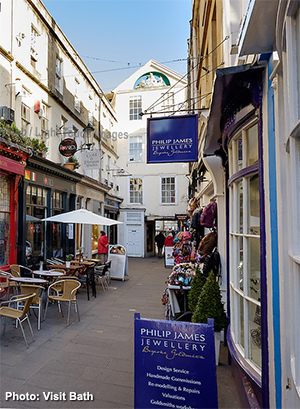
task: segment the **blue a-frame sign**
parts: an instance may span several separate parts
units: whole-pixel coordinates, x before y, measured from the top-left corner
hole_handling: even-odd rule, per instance
[[[208,320],[208,324],[197,324],[185,322],[174,321],[152,320],[140,318],[139,313],[135,313],[135,409],[165,408],[184,409],[218,408],[216,371],[213,320]]]

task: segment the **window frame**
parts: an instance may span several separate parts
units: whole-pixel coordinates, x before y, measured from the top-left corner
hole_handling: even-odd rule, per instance
[[[178,180],[177,175],[160,175],[160,205],[163,206],[171,206],[178,205],[178,200],[177,195],[178,190],[177,187],[177,182]],[[163,179],[167,179],[165,178],[174,178],[175,191],[174,196],[174,203],[170,202],[163,202],[162,187]]]
[[[144,162],[144,135],[140,134],[142,135],[129,135],[128,142],[128,162],[132,163],[137,162]],[[141,138],[141,140],[135,143],[137,143],[141,145],[141,147],[137,149],[134,150],[139,151],[140,151],[141,155],[141,159],[139,159],[139,160],[135,158],[135,155],[132,155],[131,152],[132,151],[130,147],[132,137],[133,138]]]
[[[33,63],[34,65],[37,61],[38,63],[37,41],[37,37],[41,36],[39,32],[34,25],[31,25],[31,30],[30,47],[30,56],[31,60]]]
[[[259,234],[255,234],[257,230],[250,231],[250,182],[252,177],[258,175],[258,204],[261,205],[260,200],[261,191],[259,179],[260,179],[259,162],[248,166],[247,144],[248,130],[258,125],[259,122],[257,118],[252,118],[242,125],[232,137],[228,145],[229,165],[229,178],[228,182],[229,194],[229,202],[231,211],[229,215],[229,267],[230,271],[231,325],[231,334],[240,355],[246,362],[249,368],[255,372],[259,378],[261,378],[262,364],[262,350],[256,345],[257,351],[253,341],[253,330],[261,330],[257,324],[253,325],[254,320],[253,315],[254,309],[261,312],[261,301],[253,297],[254,291],[250,283],[253,279],[250,276],[250,247],[251,240],[259,240],[258,248],[260,249],[261,217],[261,209],[258,210],[259,218]],[[259,278],[254,289],[260,291],[262,274],[260,261],[262,256],[261,251],[259,251],[258,265],[259,271]],[[242,156],[239,160],[240,142],[242,137]],[[252,355],[260,351],[260,356],[255,360]],[[260,137],[257,126],[257,137],[259,141]],[[241,286],[241,280],[244,282]],[[240,204],[242,199],[242,207]]]
[[[144,203],[144,177],[142,176],[132,176],[128,178],[128,204],[131,205],[143,205]],[[131,192],[130,187],[131,186],[130,181],[133,179],[139,179],[141,180],[142,190],[141,198],[141,202],[131,201],[131,197],[130,192]]]
[[[129,106],[128,104],[129,110],[129,119],[130,121],[135,120],[142,120],[142,116],[140,115],[139,115],[142,111],[142,96],[140,95],[136,95],[134,96],[130,96],[129,99]],[[132,108],[131,104],[136,102],[137,103],[137,107],[133,106]]]
[[[57,53],[55,63],[55,89],[62,94],[63,94],[62,86],[63,72],[63,60]]]

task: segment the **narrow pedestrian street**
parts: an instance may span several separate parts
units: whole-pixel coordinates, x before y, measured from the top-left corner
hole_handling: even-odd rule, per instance
[[[97,297],[87,301],[86,291],[83,287],[78,294],[79,310],[81,319],[79,323],[73,309],[70,326],[66,328],[66,316],[62,318],[55,305],[50,306],[46,320],[42,324],[41,330],[37,331],[35,315],[30,316],[36,341],[32,344],[28,328],[24,325],[30,348],[26,349],[20,329],[15,329],[12,323],[8,323],[5,335],[1,335],[1,408],[92,408],[96,409],[121,408],[134,408],[134,313],[139,312],[142,318],[164,319],[164,307],[161,302],[166,279],[171,270],[165,268],[163,260],[156,258],[129,258],[129,277],[126,281],[112,280],[108,291],[103,292],[100,285],[97,285]],[[240,408],[237,392],[230,368],[227,363],[227,348],[221,346],[220,363],[217,369],[219,408],[227,408],[236,409]],[[26,393],[41,400],[13,400],[5,401],[6,392],[14,392],[20,399]],[[69,401],[69,392],[74,392],[77,400]],[[89,398],[93,394],[93,400]]]

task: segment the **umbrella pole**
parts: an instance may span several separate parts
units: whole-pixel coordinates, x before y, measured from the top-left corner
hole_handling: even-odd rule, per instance
[[[82,248],[83,232],[83,224],[81,224],[80,235],[80,247],[79,251],[80,250],[79,252],[80,260],[82,260]]]

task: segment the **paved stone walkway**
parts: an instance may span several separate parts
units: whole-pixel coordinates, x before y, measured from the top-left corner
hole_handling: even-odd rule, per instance
[[[15,329],[12,323],[7,325],[6,333],[0,337],[0,367],[1,371],[0,408],[91,408],[97,409],[122,408],[134,408],[134,376],[133,371],[134,359],[134,313],[139,312],[142,318],[164,319],[165,315],[161,299],[167,277],[171,270],[164,268],[163,259],[151,258],[145,259],[129,258],[129,278],[125,281],[112,280],[108,291],[102,292],[101,285],[97,286],[97,297],[87,301],[85,288],[80,290],[78,298],[81,321],[77,321],[77,316],[72,309],[70,326],[66,328],[66,317],[62,318],[54,305],[50,306],[46,320],[42,324],[41,330],[37,332],[35,315],[30,316],[36,340],[32,344],[28,328],[25,329],[30,346],[27,350],[20,329]],[[218,383],[219,408],[240,409],[236,388],[230,368],[227,364],[227,348],[221,347],[221,363],[217,369]],[[18,398],[27,393],[27,398],[39,398],[39,400],[5,400],[7,392],[15,393]],[[71,391],[77,400],[71,401],[70,396]],[[78,400],[88,398],[93,394],[94,400]]]

